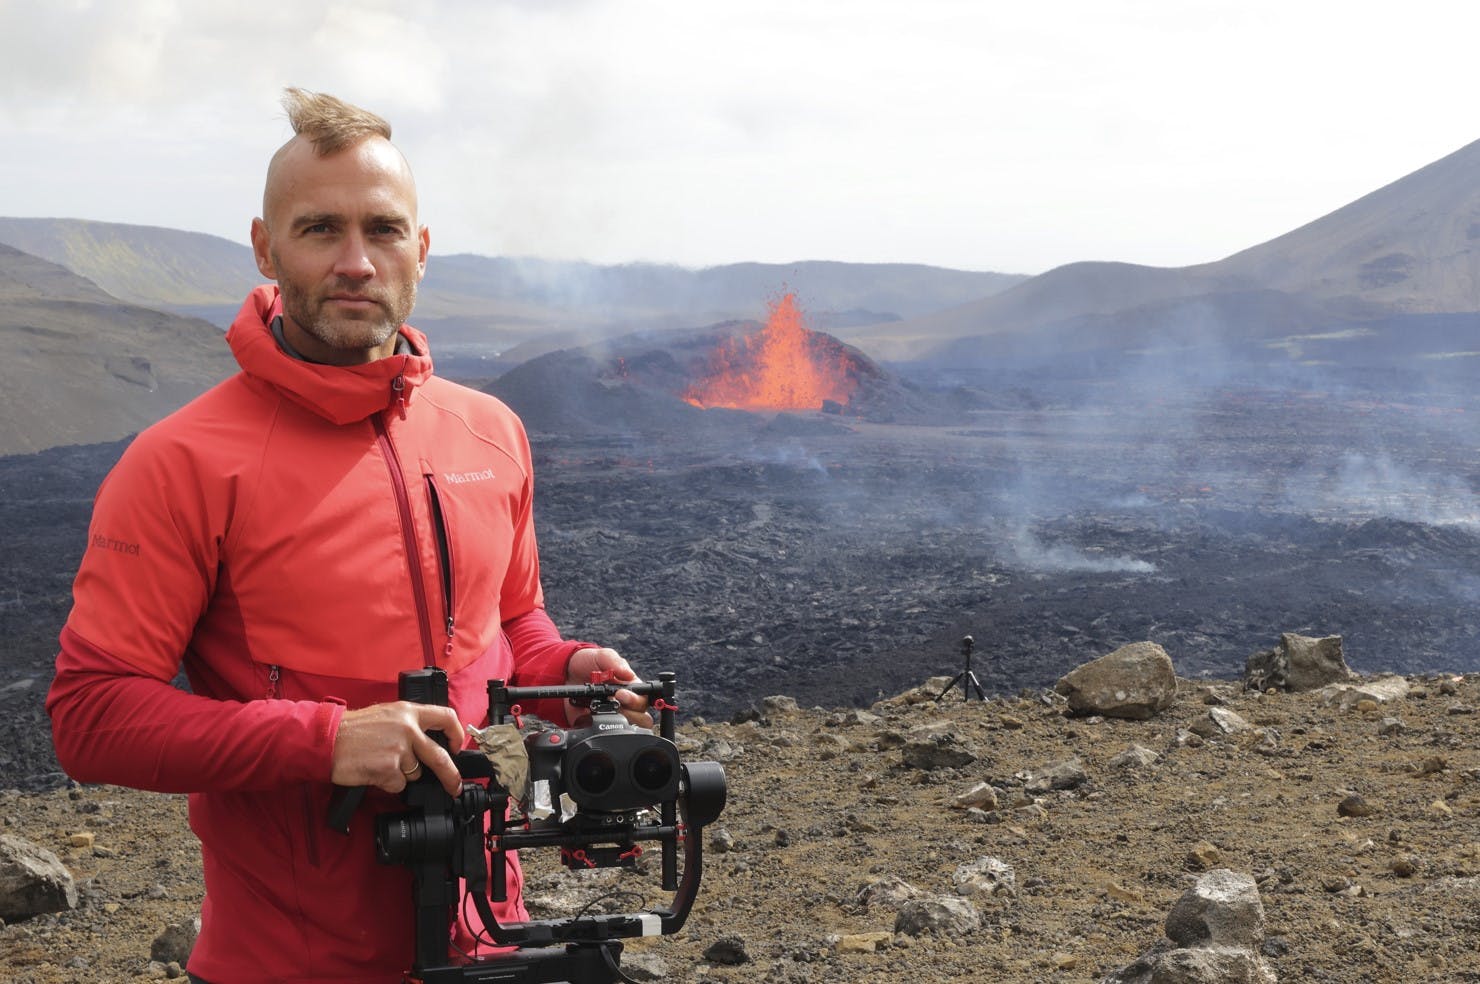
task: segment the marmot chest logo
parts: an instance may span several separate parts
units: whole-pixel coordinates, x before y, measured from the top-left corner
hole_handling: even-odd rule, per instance
[[[491,480],[496,477],[492,467],[478,471],[456,472],[445,472],[443,478],[449,484],[461,484]]]

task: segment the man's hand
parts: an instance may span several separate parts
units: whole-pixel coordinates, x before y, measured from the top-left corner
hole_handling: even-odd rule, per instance
[[[456,796],[461,791],[462,779],[450,755],[424,732],[439,731],[445,735],[452,750],[461,749],[465,740],[462,726],[452,708],[399,701],[344,712],[337,732],[332,755],[332,782],[344,786],[373,786],[391,793],[401,792],[409,782],[419,776],[423,767],[430,768],[450,795]]]
[[[569,684],[591,684],[593,673],[611,673],[613,681],[620,683],[640,682],[638,677],[624,658],[611,648],[585,648],[575,652],[568,661],[567,680]],[[653,728],[653,719],[647,710],[649,701],[645,698],[627,690],[617,690],[616,697],[622,713],[631,724],[644,728]]]

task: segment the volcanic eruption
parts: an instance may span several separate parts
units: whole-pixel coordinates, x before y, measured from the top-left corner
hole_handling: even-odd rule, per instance
[[[560,433],[651,432],[677,428],[692,436],[695,426],[735,430],[772,425],[774,415],[821,413],[871,422],[959,420],[960,405],[954,397],[920,391],[878,365],[865,353],[831,335],[807,327],[795,294],[788,292],[770,302],[767,322],[731,321],[699,329],[633,333],[579,348],[546,353],[510,370],[487,388],[514,408],[529,427]]]
[[[694,407],[754,410],[820,410],[827,402],[846,408],[859,386],[860,360],[835,339],[807,328],[794,292],[768,303],[769,317],[762,332],[736,335],[715,347],[706,370],[681,396]]]

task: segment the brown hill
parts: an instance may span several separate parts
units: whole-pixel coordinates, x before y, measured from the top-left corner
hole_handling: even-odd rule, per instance
[[[1270,241],[1257,245],[1207,267],[1221,277],[1246,279],[1266,287],[1323,298],[1356,299],[1404,313],[1480,312],[1480,144],[1479,140],[1336,211]]]
[[[1357,326],[1382,334],[1414,336],[1409,316],[1480,312],[1480,148],[1479,141],[1300,228],[1217,262],[1179,268],[1158,268],[1119,263],[1077,263],[1060,267],[994,296],[931,315],[846,333],[849,339],[895,359],[928,354],[933,361],[953,365],[996,365],[1004,352],[1015,357],[1031,351],[1046,361],[1064,352],[1125,349],[1147,345],[1148,341],[1203,343],[1211,333],[1220,344],[1272,343],[1277,351],[1289,337]],[[1424,355],[1433,358],[1448,354],[1448,339]]]
[[[865,327],[842,333],[846,338],[886,358],[904,359],[916,356],[952,339],[1016,335],[1029,341],[1050,327],[1107,315],[1159,301],[1200,296],[1216,291],[1221,286],[1216,278],[1197,272],[1197,268],[1171,269],[1107,262],[1081,262],[1056,268],[991,297],[907,321]]]
[[[50,261],[94,282],[114,297],[125,302],[170,310],[228,305],[234,311],[248,291],[260,281],[249,247],[215,236],[165,228],[69,219],[31,218],[0,218],[0,243]]]
[[[0,414],[7,423],[0,437],[0,454],[22,454],[64,444],[86,444],[115,440],[140,430],[236,370],[220,330],[208,323],[122,303],[93,284],[53,263],[0,245],[0,336],[6,340],[7,357],[0,366]]]

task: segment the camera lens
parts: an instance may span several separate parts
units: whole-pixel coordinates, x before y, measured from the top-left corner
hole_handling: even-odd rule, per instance
[[[437,836],[437,825],[428,821],[427,817],[404,813],[377,817],[376,849],[382,864],[410,864],[436,857],[438,852],[444,848],[442,839]]]
[[[632,765],[632,776],[637,787],[647,792],[656,792],[665,789],[673,777],[674,767],[671,758],[660,749],[650,748],[638,754]]]
[[[377,848],[381,863],[388,864],[406,863],[412,855],[414,836],[409,818],[402,816],[392,816],[378,819],[377,828]]]
[[[592,751],[580,759],[575,768],[575,784],[585,795],[600,795],[612,787],[616,778],[616,769],[612,757],[604,751]]]

